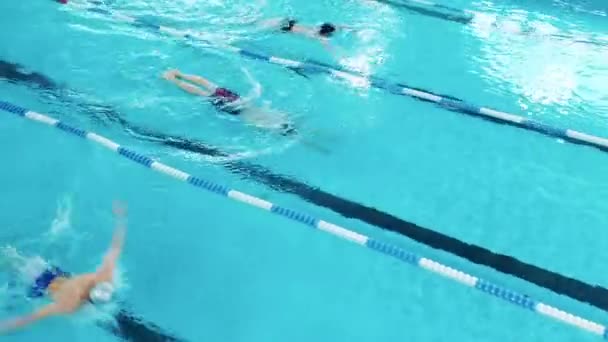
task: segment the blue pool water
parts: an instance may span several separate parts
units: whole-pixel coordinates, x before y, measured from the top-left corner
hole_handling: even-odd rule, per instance
[[[149,156],[190,173],[312,215],[441,262],[597,322],[608,322],[602,309],[387,230],[286,192],[240,172],[260,167],[452,237],[592,285],[607,286],[605,240],[608,154],[597,149],[573,144],[525,130],[466,116],[423,102],[323,75],[304,77],[280,67],[193,42],[188,44],[69,5],[61,7],[50,0],[32,3],[0,2],[0,32],[11,32],[1,38],[0,60],[22,65],[22,72],[37,72],[55,81],[56,86],[46,88],[1,80],[0,98],[108,137]],[[59,131],[1,114],[0,147],[4,160],[0,220],[4,227],[0,239],[29,255],[40,255],[78,273],[96,266],[112,234],[111,201],[119,197],[129,203],[129,233],[121,268],[121,305],[148,328],[189,341],[214,340],[238,341],[307,340],[361,341],[397,339],[483,341],[593,341],[599,337],[527,311],[445,279],[283,219],[186,186]],[[434,18],[397,6],[374,1],[260,1],[109,2],[108,8],[158,24],[199,32],[209,40],[295,60],[313,59],[464,99],[473,103],[532,118],[551,125],[606,136],[608,29],[605,5],[598,1],[483,2],[460,0],[444,4],[473,11],[476,19],[469,25]],[[302,133],[303,139],[288,139],[248,127],[222,115],[205,102],[178,91],[159,77],[168,67],[204,75],[217,83],[248,95],[258,84],[263,90],[255,104],[287,112]],[[317,42],[258,29],[255,21],[286,16],[296,17],[305,23],[332,21],[362,28],[356,32],[338,36],[333,42],[341,58],[334,60]],[[43,339],[111,341],[120,340],[89,314],[70,319],[53,319],[9,337],[15,341]],[[219,147],[230,157],[205,156],[142,139],[142,128]],[[1,313],[3,318],[30,311],[38,302]],[[322,154],[301,140],[313,140],[331,151]],[[528,29],[545,34],[519,35],[516,30]],[[113,121],[108,113],[117,113],[129,123]]]

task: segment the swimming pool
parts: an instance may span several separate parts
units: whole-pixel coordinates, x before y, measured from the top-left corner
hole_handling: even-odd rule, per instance
[[[578,145],[515,127],[471,117],[375,87],[361,87],[361,79],[313,73],[305,77],[281,67],[220,48],[209,49],[199,40],[170,39],[141,24],[135,27],[98,12],[44,2],[34,4],[2,3],[2,32],[12,32],[3,43],[2,61],[22,64],[22,75],[43,75],[0,83],[2,99],[97,133],[179,169],[351,229],[478,276],[599,323],[606,322],[603,301],[583,287],[608,284],[603,267],[606,257],[603,239],[606,153],[596,148]],[[392,338],[423,340],[592,340],[598,337],[540,316],[321,233],[302,230],[299,224],[189,188],[56,130],[4,116],[0,123],[0,140],[5,161],[2,204],[3,240],[31,254],[41,253],[78,272],[95,266],[111,234],[110,201],[119,196],[130,205],[130,230],[122,267],[125,279],[124,304],[130,313],[145,320],[144,332],[126,315],[122,337],[167,340],[167,335],[186,340],[385,340]],[[528,118],[605,137],[605,25],[600,4],[580,2],[570,8],[548,1],[531,4],[514,1],[500,3],[455,1],[448,6],[475,11],[476,20],[469,25],[382,2],[353,1],[312,3],[298,1],[260,2],[159,2],[152,4],[116,1],[103,8],[181,30],[197,30],[207,40],[273,56],[336,65],[317,43],[255,29],[254,20],[290,15],[311,23],[329,20],[365,28],[357,33],[340,36],[335,43],[347,54],[340,66]],[[209,105],[176,91],[159,78],[170,66],[203,75],[247,95],[257,82],[264,90],[256,102],[289,112],[305,135],[313,135],[331,151],[321,154],[300,142],[251,129],[220,115]],[[57,319],[10,337],[15,340],[38,338],[116,340],[110,329],[76,319],[68,321]],[[507,33],[518,26],[544,32],[544,36]],[[578,280],[582,287],[561,286],[566,276]],[[486,24],[495,16],[501,30]],[[499,255],[517,257],[520,265]],[[522,263],[540,268],[533,272]]]

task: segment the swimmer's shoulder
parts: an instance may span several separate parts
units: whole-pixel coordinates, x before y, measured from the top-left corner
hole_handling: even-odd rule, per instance
[[[60,309],[62,313],[70,313],[79,309],[82,305],[88,301],[90,291],[96,284],[96,275],[93,273],[88,273],[63,280],[58,289],[52,293],[53,299]]]
[[[97,277],[96,273],[88,273],[74,276],[70,278],[62,278],[59,284],[58,289],[56,292],[58,294],[62,293],[66,293],[70,294],[83,292],[87,294],[97,283]]]

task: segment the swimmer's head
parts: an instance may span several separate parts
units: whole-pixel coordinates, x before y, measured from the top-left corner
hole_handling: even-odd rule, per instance
[[[319,35],[320,35],[324,37],[329,37],[336,31],[336,27],[334,25],[327,23],[325,23],[321,25],[319,31]]]
[[[68,2],[68,0],[58,0],[56,1],[62,4],[67,4]]]
[[[114,291],[114,286],[109,282],[103,282],[99,283],[90,290],[89,297],[90,301],[94,304],[107,304],[112,300]]]

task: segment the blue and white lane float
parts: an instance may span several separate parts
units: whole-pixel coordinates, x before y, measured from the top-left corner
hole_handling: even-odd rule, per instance
[[[374,0],[377,2],[385,4],[390,6],[402,8],[429,17],[433,17],[466,25],[471,25],[475,26],[481,24],[485,21],[483,13],[465,9],[461,9],[425,0]],[[519,26],[513,27],[504,26],[498,22],[493,20],[484,24],[489,24],[505,33],[531,36],[547,37],[562,40],[568,40],[574,43],[578,43],[589,44],[602,47],[608,47],[608,42],[604,39],[598,39],[591,36],[570,35],[568,34],[535,32],[535,30],[522,30]]]
[[[474,276],[400,248],[391,244],[376,240],[340,226],[270,202],[248,194],[202,179],[138,153],[100,135],[71,126],[49,116],[32,111],[8,102],[0,101],[0,110],[9,113],[57,128],[65,132],[94,142],[130,160],[148,168],[199,188],[284,217],[297,222],[333,235],[339,238],[368,248],[394,258],[408,264],[414,265],[431,272],[494,296],[525,309],[533,311],[541,315],[549,317],[608,339],[608,331],[606,326],[580,317],[543,303],[527,296],[499,285]]]
[[[178,38],[189,40],[195,40],[214,48],[219,48],[237,53],[245,57],[299,70],[322,73],[357,84],[370,86],[398,95],[411,97],[420,100],[434,103],[448,110],[536,132],[575,144],[591,146],[608,153],[608,138],[601,137],[570,129],[559,128],[517,115],[469,103],[461,99],[439,95],[427,90],[410,87],[378,77],[365,75],[343,67],[327,65],[322,63],[310,61],[300,61],[268,55],[258,52],[246,50],[230,45],[222,45],[214,44],[193,32],[175,29],[170,27],[154,24],[141,19],[126,15],[119,12],[95,6],[74,6],[92,12],[110,16],[124,22]],[[99,1],[87,1],[91,4],[99,4]]]

